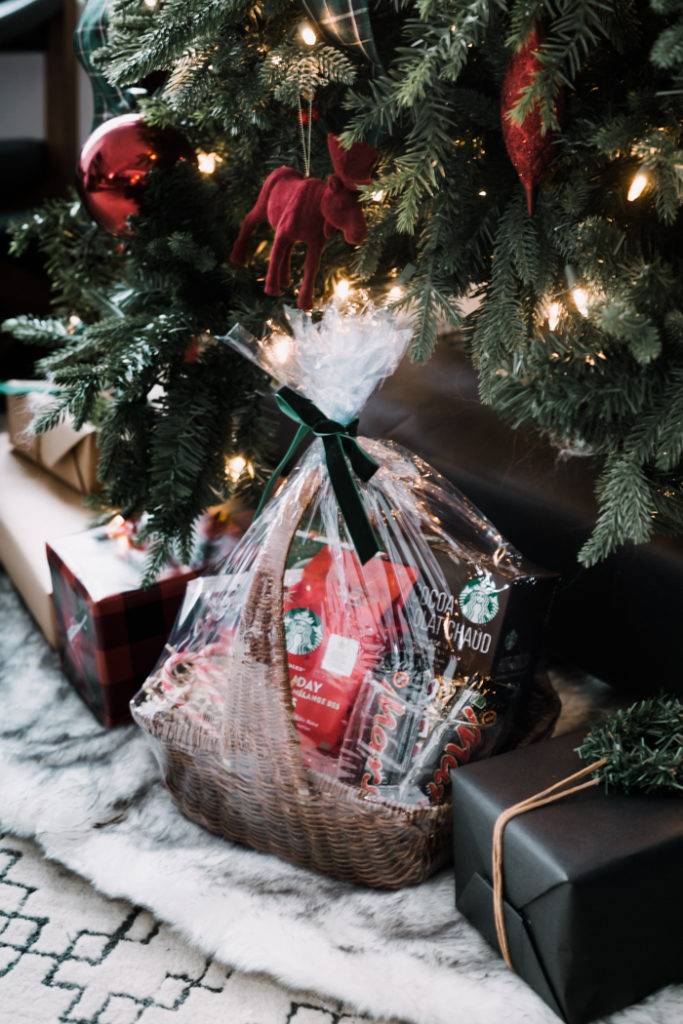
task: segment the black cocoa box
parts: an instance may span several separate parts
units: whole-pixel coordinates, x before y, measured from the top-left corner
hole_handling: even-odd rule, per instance
[[[666,984],[683,982],[683,796],[607,794],[600,785],[514,817],[505,828],[503,843],[504,917],[512,962],[516,971],[558,1015],[571,1024],[583,1024],[638,1001]],[[493,826],[500,812],[561,780],[585,766],[575,752],[585,733],[573,734],[462,767],[452,773],[455,884],[457,907],[494,947],[499,949],[494,922],[491,863]]]

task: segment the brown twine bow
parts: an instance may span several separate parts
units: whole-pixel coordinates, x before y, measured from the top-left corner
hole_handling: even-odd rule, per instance
[[[598,776],[577,785],[570,785],[601,768],[607,762],[607,758],[602,758],[540,792],[515,804],[500,813],[495,823],[493,833],[492,864],[494,918],[497,938],[502,956],[510,969],[515,970],[511,960],[504,918],[503,897],[503,866],[502,845],[504,828],[511,819],[522,813],[551,803],[570,795],[598,784],[601,780]]]

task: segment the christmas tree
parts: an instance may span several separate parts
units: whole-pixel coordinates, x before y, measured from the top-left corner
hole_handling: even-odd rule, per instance
[[[414,316],[413,358],[428,359],[444,325],[457,330],[479,374],[481,396],[513,426],[533,426],[564,451],[593,457],[600,517],[580,557],[589,565],[627,541],[644,542],[656,531],[678,532],[683,525],[681,456],[683,451],[683,257],[680,208],[683,197],[683,0],[516,0],[380,0],[370,9],[337,1],[266,0],[258,5],[237,0],[113,0],[108,10],[108,39],[92,59],[111,92],[124,104],[137,103],[143,120],[176,148],[173,159],[146,174],[144,195],[117,231],[75,197],[51,204],[14,231],[17,251],[35,239],[45,253],[54,286],[55,319],[17,318],[14,333],[50,347],[42,365],[62,391],[52,416],[67,408],[80,420],[100,416],[102,500],[128,517],[147,512],[160,565],[170,544],[187,544],[193,519],[208,505],[262,481],[268,434],[258,398],[267,383],[217,339],[238,322],[257,335],[297,300],[306,250],[294,247],[290,284],[281,296],[264,294],[273,230],[264,222],[246,244],[245,267],[231,261],[232,246],[269,173],[284,165],[323,180],[330,174],[329,135],[347,149],[360,141],[377,152],[372,174],[346,183],[363,211],[368,233],[360,245],[332,230],[316,279],[316,303],[344,278],[376,300],[407,308]]]

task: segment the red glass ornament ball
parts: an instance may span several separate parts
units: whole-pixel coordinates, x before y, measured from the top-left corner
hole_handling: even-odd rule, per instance
[[[127,219],[138,212],[143,197],[149,171],[153,168],[168,168],[180,159],[195,161],[195,153],[187,140],[177,131],[167,128],[162,129],[146,125],[139,114],[131,113],[112,118],[100,125],[87,140],[81,151],[77,167],[77,185],[84,205],[90,216],[99,226],[115,235],[132,235]]]

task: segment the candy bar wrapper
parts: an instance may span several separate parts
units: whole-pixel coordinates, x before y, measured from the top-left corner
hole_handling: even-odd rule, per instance
[[[468,762],[490,756],[501,746],[505,738],[505,721],[509,721],[514,689],[510,684],[504,687],[494,684],[484,686],[474,681],[469,685],[462,686],[444,716],[425,732],[423,741],[413,749],[411,762],[400,780],[401,792],[404,796],[413,788],[426,795],[431,804],[442,804],[450,791],[450,772]]]
[[[97,478],[98,452],[95,427],[86,423],[79,431],[74,428],[72,419],[68,418],[47,432],[37,434],[32,430],[32,423],[35,417],[49,406],[53,400],[45,383],[24,381],[7,381],[7,420],[10,443],[16,450],[73,489],[84,494],[91,493],[99,488]]]
[[[415,749],[419,744],[421,732],[428,719],[424,705],[429,682],[429,676],[414,659],[409,659],[400,654],[392,656],[388,654],[367,674],[348,723],[340,756],[340,774],[347,782],[357,782],[364,792],[376,794],[399,780]]]
[[[412,802],[426,801],[435,805],[445,802],[450,791],[450,770],[471,760],[489,756],[502,746],[513,718],[516,688],[512,685],[503,686],[475,679],[455,681],[431,676],[415,665],[387,658],[374,674],[368,674],[348,725],[340,758],[344,779],[356,781],[364,792],[379,796],[395,790],[401,800]]]
[[[555,585],[554,576],[528,563],[469,501],[421,459],[394,444],[355,437],[355,418],[375,386],[398,364],[411,334],[382,310],[347,316],[332,308],[318,324],[304,314],[292,314],[292,336],[272,335],[258,342],[237,327],[226,340],[277,378],[287,414],[319,435],[257,517],[218,575],[191,583],[161,659],[132,703],[134,717],[148,732],[198,756],[219,749],[237,703],[249,698],[251,705],[270,700],[267,686],[250,694],[244,673],[254,661],[260,679],[267,680],[270,644],[284,651],[289,674],[288,729],[295,730],[298,760],[335,787],[348,786],[362,797],[406,804],[441,803],[449,798],[450,768],[500,751],[524,711],[526,690],[538,656],[543,624]],[[362,551],[357,522],[340,493],[338,460],[341,452],[352,466],[357,497],[376,540],[374,552]],[[243,736],[229,764],[248,788],[251,763],[270,756],[268,735]],[[265,636],[254,635],[249,609],[272,603],[273,584],[262,568],[277,549],[282,581]],[[358,470],[357,445],[374,471]],[[287,537],[282,553],[273,537]]]

